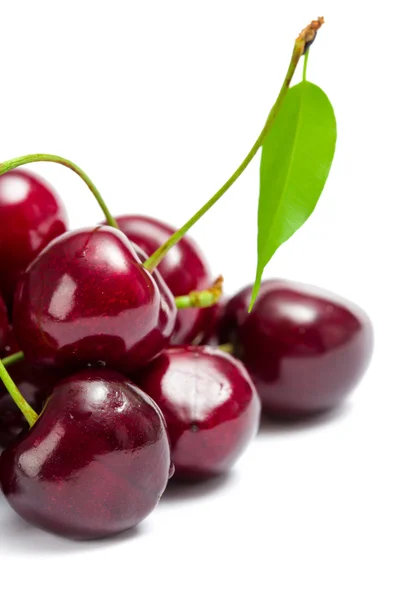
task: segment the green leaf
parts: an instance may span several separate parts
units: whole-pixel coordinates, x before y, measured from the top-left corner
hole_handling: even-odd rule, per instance
[[[258,260],[256,277],[249,310],[251,310],[259,290],[264,268],[279,247],[291,237],[305,222],[313,211],[321,194],[329,173],[334,154],[336,141],[336,122],[333,109],[327,96],[319,87],[307,81],[303,81],[289,90],[273,125],[263,144],[260,169],[260,189],[258,213]]]

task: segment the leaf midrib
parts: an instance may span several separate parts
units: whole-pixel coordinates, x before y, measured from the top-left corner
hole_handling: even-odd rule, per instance
[[[298,113],[298,117],[293,138],[294,142],[293,142],[289,160],[287,172],[288,174],[281,194],[280,195],[277,208],[274,212],[274,215],[272,220],[272,224],[269,231],[273,233],[277,216],[280,212],[282,203],[282,199],[284,196],[288,186],[289,176],[291,172],[294,158],[295,149],[299,131],[299,125],[302,119],[301,109],[303,105],[305,93],[303,91],[299,105],[297,113]],[[271,234],[270,232],[264,245],[265,247],[271,238]],[[297,85],[301,85],[304,86],[305,81]]]

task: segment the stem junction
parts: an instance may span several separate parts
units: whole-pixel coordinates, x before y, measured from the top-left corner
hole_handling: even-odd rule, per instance
[[[15,363],[22,361],[24,358],[24,353],[20,351],[6,357],[2,359],[3,364],[6,368],[7,367]]]
[[[223,277],[219,276],[212,285],[212,286],[204,290],[195,290],[184,296],[180,296],[175,298],[176,307],[179,309],[194,308],[206,308],[215,305],[221,299],[223,288]]]

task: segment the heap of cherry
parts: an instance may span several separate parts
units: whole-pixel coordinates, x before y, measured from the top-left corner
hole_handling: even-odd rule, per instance
[[[269,418],[290,419],[307,418],[336,408],[355,387],[368,366],[372,350],[372,326],[362,309],[321,289],[282,280],[265,280],[252,312],[247,312],[252,288],[245,288],[228,301],[221,297],[220,280],[214,285],[204,257],[192,240],[184,236],[153,269],[149,257],[175,233],[172,228],[152,218],[134,215],[117,218],[119,230],[106,224],[69,232],[63,205],[46,183],[30,173],[17,169],[0,176],[0,256],[0,357],[6,357],[0,367],[4,385],[0,382],[0,480],[3,493],[13,509],[27,521],[46,530],[77,539],[88,539],[111,535],[135,526],[155,508],[171,477],[192,481],[220,475],[232,467],[258,430],[261,408]]]

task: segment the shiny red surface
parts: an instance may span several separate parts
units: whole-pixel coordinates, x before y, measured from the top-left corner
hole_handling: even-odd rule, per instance
[[[158,269],[174,296],[184,295],[194,290],[207,288],[212,282],[212,277],[205,259],[200,250],[190,237],[185,236],[178,244],[171,249],[160,264]],[[117,221],[122,231],[149,256],[171,237],[175,230],[168,225],[150,217],[136,215],[118,216]],[[207,309],[185,309],[178,312],[172,343],[177,344],[190,343],[194,341],[201,341],[208,330],[209,321],[213,314],[213,310]]]
[[[175,468],[175,477],[189,479],[203,478],[226,472],[235,462],[245,449],[258,430],[261,409],[259,399],[254,387],[244,367],[238,360],[216,349],[205,347],[182,346],[167,349],[156,359],[142,371],[135,376],[138,385],[152,397],[161,409],[165,417],[171,442],[172,458]]]
[[[16,292],[13,313],[14,330],[18,343],[29,361],[40,365],[81,367],[90,366],[104,366],[130,372],[147,362],[161,351],[168,343],[173,331],[176,315],[174,299],[166,287],[161,291],[155,280],[143,267],[131,243],[122,232],[106,226],[99,226],[66,233],[53,241],[33,262],[22,277]]]
[[[3,453],[0,459],[0,482],[7,500],[17,513],[32,524],[51,532],[76,539],[100,538],[120,532],[139,524],[155,507],[166,486],[171,468],[169,444],[163,417],[153,401],[124,377],[114,372],[103,370],[92,371],[87,370],[64,380],[56,386],[39,420],[31,430],[14,441]]]
[[[0,295],[0,356],[5,347],[7,343],[9,325],[6,307],[3,300]]]
[[[24,361],[10,365],[7,369],[14,382],[24,397],[36,412],[40,412],[46,399],[56,385],[62,378],[66,374],[56,369],[46,369],[35,367]],[[0,380],[0,447],[5,447],[23,430],[28,430],[28,425],[19,409],[14,402]]]
[[[47,183],[35,175],[19,169],[0,176],[0,255],[2,259],[0,263],[0,290],[7,305],[11,308],[15,288],[20,275],[37,254],[54,238],[66,231],[67,227],[67,220],[64,208]]]
[[[272,416],[294,418],[310,415],[337,407],[358,383],[368,366],[372,355],[373,341],[372,325],[368,317],[361,308],[325,290],[299,283],[279,280],[263,281],[260,293],[251,313],[247,313],[251,294],[251,286],[245,288],[229,301],[221,324],[220,343],[233,342],[236,355],[242,359],[258,389],[265,411]]]
[[[219,342],[218,337],[219,333],[220,321],[224,312],[224,306],[226,302],[226,298],[222,298],[219,303],[211,307],[204,311],[202,311],[204,322],[202,326],[203,334],[196,342],[198,344],[210,346],[218,346]]]

